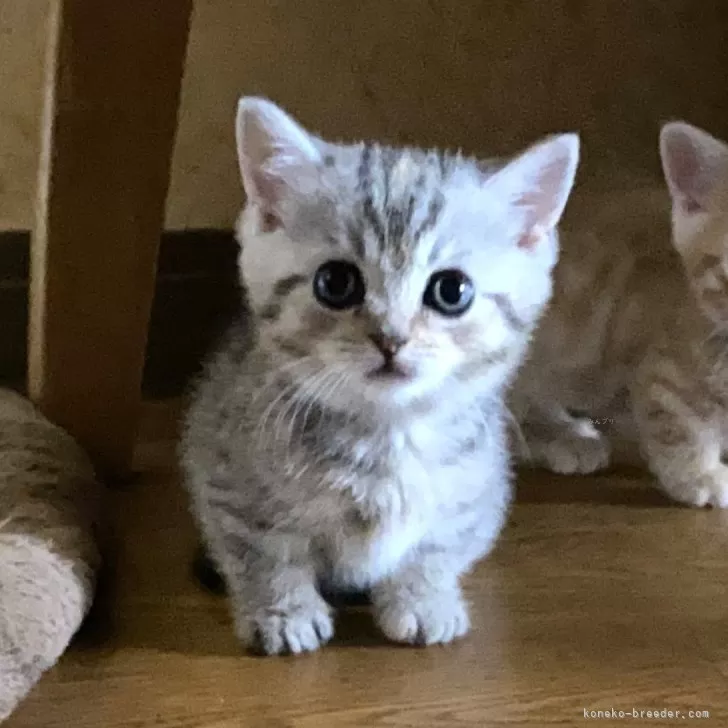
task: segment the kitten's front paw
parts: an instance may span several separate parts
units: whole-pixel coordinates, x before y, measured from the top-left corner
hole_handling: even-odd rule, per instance
[[[694,481],[681,487],[665,487],[666,492],[673,498],[688,505],[703,507],[728,508],[728,467],[721,464],[718,468],[696,477]]]
[[[241,617],[237,622],[237,633],[242,642],[253,651],[263,655],[294,654],[314,651],[325,644],[333,637],[334,628],[331,610],[327,603],[317,595],[317,599],[313,599],[309,602],[295,605],[287,609],[273,608],[261,610],[253,617]]]
[[[426,596],[405,598],[401,596],[388,600],[383,600],[375,605],[377,623],[385,635],[392,641],[420,645],[445,644],[463,636],[469,631],[470,625],[467,608],[458,590],[444,592],[435,592]]]
[[[532,462],[558,474],[588,474],[604,469],[609,465],[611,453],[610,443],[607,437],[592,427],[590,431],[582,433],[574,429],[560,429],[551,436],[529,439],[528,444]]]

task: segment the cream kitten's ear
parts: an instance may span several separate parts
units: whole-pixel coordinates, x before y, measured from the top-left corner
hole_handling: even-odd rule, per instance
[[[260,207],[262,213],[275,219],[279,218],[282,205],[288,195],[310,191],[318,180],[318,166],[321,160],[321,154],[314,137],[310,134],[279,107],[265,99],[254,97],[244,97],[239,101],[236,122],[236,140],[240,170],[246,194],[249,200]]]
[[[509,201],[524,217],[524,245],[540,238],[542,234],[556,226],[562,215],[573,186],[579,159],[580,143],[578,134],[571,133],[550,137],[529,149],[510,163],[493,178],[491,182],[507,195]]]
[[[719,184],[728,177],[728,145],[704,131],[685,122],[676,121],[664,124],[660,136],[660,153],[664,174],[673,202],[682,212],[689,213],[705,211],[708,207]]]

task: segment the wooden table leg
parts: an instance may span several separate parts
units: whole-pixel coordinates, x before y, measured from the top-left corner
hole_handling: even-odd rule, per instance
[[[154,288],[159,240],[163,224],[192,0],[125,0],[121,3],[96,0],[52,0],[48,31],[48,50],[36,226],[31,255],[28,384],[29,394],[47,416],[73,434],[108,475],[124,477],[129,472],[141,397],[141,383],[147,333]]]

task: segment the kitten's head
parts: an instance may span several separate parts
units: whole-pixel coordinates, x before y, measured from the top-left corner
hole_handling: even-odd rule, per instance
[[[240,221],[241,269],[260,323],[262,343],[274,347],[282,364],[298,379],[308,378],[312,394],[333,405],[362,406],[366,403],[396,407],[441,393],[459,395],[467,385],[475,395],[506,381],[520,360],[531,331],[551,294],[551,273],[558,255],[555,227],[562,214],[574,180],[580,146],[574,133],[549,138],[508,164],[481,162],[435,151],[391,148],[374,144],[335,145],[312,135],[271,102],[247,97],[240,102],[237,120],[239,161],[248,202]]]
[[[728,145],[702,130],[683,122],[670,122],[663,126],[660,137],[660,150],[663,169],[672,202],[673,243],[683,259],[690,283],[701,307],[711,320],[721,328],[728,327]]]

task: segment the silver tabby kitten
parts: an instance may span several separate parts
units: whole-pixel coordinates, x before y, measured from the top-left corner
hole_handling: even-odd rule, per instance
[[[237,123],[239,160],[248,202],[240,221],[241,265],[258,325],[253,333],[234,325],[199,385],[189,412],[182,448],[187,484],[206,542],[229,587],[238,638],[268,654],[314,650],[333,636],[332,611],[319,590],[369,589],[378,625],[391,640],[424,644],[449,642],[468,631],[469,621],[458,578],[489,550],[503,524],[511,493],[503,397],[551,291],[551,271],[558,256],[555,229],[572,187],[579,149],[576,135],[554,136],[505,166],[440,153],[367,144],[335,145],[314,137],[271,102],[248,97],[240,102]]]

